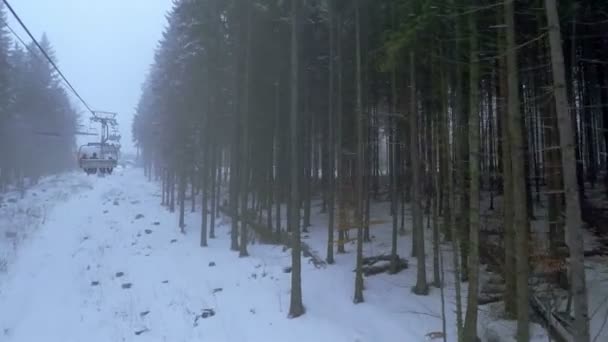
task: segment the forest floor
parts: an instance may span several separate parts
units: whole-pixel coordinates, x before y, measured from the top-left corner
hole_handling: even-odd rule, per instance
[[[440,290],[432,287],[429,296],[416,296],[410,292],[416,278],[416,259],[411,257],[411,229],[406,219],[405,234],[399,239],[399,255],[409,261],[409,268],[394,275],[383,273],[365,278],[365,302],[357,305],[352,304],[355,259],[353,243],[346,246],[346,254],[336,254],[336,264],[318,268],[303,257],[302,287],[306,314],[298,319],[288,319],[290,276],[285,270],[290,264],[291,252],[280,246],[257,244],[248,246],[250,257],[241,258],[229,249],[229,219],[218,218],[217,238],[209,240],[209,248],[199,248],[200,212],[187,215],[186,235],[178,232],[176,215],[160,208],[159,185],[145,181],[141,169],[126,169],[106,178],[90,177],[73,173],[45,179],[20,199],[17,194],[5,194],[0,202],[0,237],[4,267],[0,271],[0,341],[16,342],[45,340],[62,342],[101,341],[264,341],[326,341],[330,342],[405,341],[429,341],[428,334],[442,331]],[[388,254],[390,250],[390,218],[386,202],[372,205],[372,241],[365,244],[365,256]],[[497,336],[507,342],[514,329],[514,323],[500,319],[498,303],[480,307],[479,332],[484,341]],[[607,311],[608,285],[606,262],[594,259],[589,262],[590,311],[600,306]],[[445,309],[447,320],[448,341],[455,341],[455,307],[451,250],[447,244],[442,246],[445,270]],[[325,214],[320,214],[319,202],[314,202],[311,226],[302,239],[323,259],[327,244]],[[546,334],[540,326],[532,325],[534,341],[547,341]],[[429,242],[427,249],[427,279],[432,280],[432,251]],[[599,312],[593,323],[594,329],[599,332],[601,321]]]

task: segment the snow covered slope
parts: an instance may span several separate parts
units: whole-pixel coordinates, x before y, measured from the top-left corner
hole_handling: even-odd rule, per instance
[[[366,303],[354,306],[351,300],[354,276],[352,272],[352,256],[339,257],[338,265],[318,269],[304,259],[303,286],[307,315],[297,319],[287,319],[290,275],[282,270],[290,264],[290,253],[277,246],[255,245],[248,248],[252,257],[242,258],[229,250],[228,224],[220,224],[217,239],[210,241],[210,247],[203,249],[198,246],[200,214],[189,215],[186,236],[178,232],[175,216],[161,209],[157,185],[145,181],[139,170],[128,169],[106,178],[74,176],[79,187],[78,191],[70,192],[47,213],[41,225],[18,250],[18,256],[6,274],[0,274],[0,340],[13,342],[42,341],[72,342],[91,341],[326,341],[330,342],[379,341],[425,341],[427,333],[442,330],[437,296],[417,297],[410,294],[410,277],[415,273],[411,269],[394,276],[380,276],[367,283]]]

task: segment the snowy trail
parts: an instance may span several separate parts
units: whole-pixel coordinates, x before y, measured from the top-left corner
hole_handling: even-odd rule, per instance
[[[356,306],[351,303],[353,273],[349,255],[344,257],[342,267],[318,269],[303,259],[303,285],[307,315],[294,320],[287,319],[290,275],[282,271],[290,262],[290,253],[277,246],[252,245],[249,249],[251,257],[241,258],[229,250],[228,225],[220,224],[217,232],[218,238],[210,241],[210,248],[198,248],[199,213],[188,216],[187,235],[178,233],[175,215],[161,209],[157,186],[144,180],[140,170],[127,170],[107,178],[90,178],[91,186],[54,207],[48,215],[45,222],[22,248],[8,273],[0,276],[0,341],[184,341],[349,341],[423,341],[426,333],[439,330],[440,320],[426,316],[404,314],[404,305],[395,305],[395,298],[410,296],[407,288],[388,286],[381,280],[368,282],[368,302]],[[412,299],[416,301],[410,310],[424,310],[424,306],[436,308],[436,298]],[[203,314],[205,309],[213,309],[213,314]]]

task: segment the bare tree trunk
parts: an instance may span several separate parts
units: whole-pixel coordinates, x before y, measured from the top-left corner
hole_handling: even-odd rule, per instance
[[[556,0],[545,0],[545,6],[549,30],[549,37],[554,88],[554,96],[558,120],[560,139],[562,170],[566,204],[566,224],[568,245],[570,253],[571,290],[573,297],[575,319],[573,333],[573,339],[578,342],[585,342],[590,341],[588,305],[584,263],[581,210],[580,206],[576,170],[576,166],[574,134],[572,128],[572,121],[569,114],[569,105],[567,96],[563,54],[559,19]]]
[[[504,10],[506,29],[506,52],[508,89],[507,94],[508,98],[507,107],[509,120],[508,122],[511,146],[511,160],[513,187],[513,224],[515,237],[517,312],[517,339],[521,342],[529,340],[529,301],[528,278],[529,274],[528,257],[529,224],[528,203],[529,198],[526,189],[526,153],[523,129],[523,119],[520,107],[518,67],[516,52],[514,12],[514,3],[510,1],[505,3]]]
[[[506,2],[504,6],[507,44],[507,89],[509,119],[508,123],[511,146],[511,163],[513,184],[513,224],[515,235],[515,259],[517,298],[517,341],[528,341],[530,336],[529,329],[529,319],[528,260],[529,221],[528,208],[528,198],[526,183],[526,168],[525,164],[526,154],[523,127],[523,119],[520,107],[519,90],[519,72],[516,52],[514,9],[514,2]]]
[[[356,51],[356,113],[357,147],[356,193],[356,216],[355,223],[357,227],[357,240],[356,269],[354,303],[360,303],[364,301],[363,292],[363,274],[362,270],[363,248],[363,242],[364,190],[364,146],[363,125],[362,90],[361,49],[360,24],[360,4],[359,0],[355,0],[355,5]]]
[[[608,89],[607,87],[608,83],[606,80],[606,65],[598,65],[597,73],[599,89],[600,93],[600,103],[604,104],[601,110],[602,114],[603,130],[603,138],[605,147],[604,151],[605,155],[604,156],[605,160],[604,161],[606,169],[605,179],[604,180],[605,186],[606,196],[608,196],[608,106],[604,105],[608,102]]]
[[[337,129],[336,145],[337,187],[337,209],[338,207],[337,217],[342,218],[346,215],[344,203],[345,201],[343,191],[345,176],[342,154],[343,154],[342,146],[343,130],[342,114],[343,105],[342,100],[343,92],[342,49],[341,37],[342,23],[342,16],[338,13],[337,18],[336,37],[337,61],[336,59],[337,79],[336,121]],[[346,237],[345,232],[346,227],[339,225],[338,230],[338,236],[337,253],[341,254],[345,253],[345,241]]]
[[[169,209],[171,213],[175,212],[175,184],[176,182],[175,171],[171,170],[169,173]]]
[[[208,159],[209,148],[205,147],[203,152],[204,156],[203,159],[204,163],[202,167],[201,174],[201,225],[200,246],[205,248],[208,244],[207,239],[208,213],[208,176],[209,166]]]
[[[477,341],[478,296],[479,282],[479,236],[480,214],[480,163],[479,159],[480,149],[479,82],[479,47],[476,14],[469,14],[469,47],[470,51],[469,90],[469,128],[468,132],[469,140],[469,173],[470,177],[469,192],[469,243],[468,266],[468,291],[464,330],[464,341]]]
[[[212,150],[210,168],[211,183],[210,188],[211,204],[209,225],[210,223],[209,232],[209,238],[214,239],[215,237],[215,227],[216,211],[218,204],[219,199],[216,192],[217,182],[217,172],[218,168],[217,163],[218,162],[219,148],[211,147]]]
[[[299,119],[298,106],[299,102],[298,91],[299,69],[298,46],[299,42],[298,37],[298,22],[299,0],[291,0],[292,11],[291,26],[291,110],[290,114],[291,158],[290,172],[291,178],[291,189],[290,198],[292,207],[290,211],[291,216],[290,221],[292,240],[292,261],[291,284],[291,291],[289,317],[294,318],[298,317],[304,314],[305,310],[302,301],[301,274],[301,253],[300,210],[299,186],[298,147],[298,123]]]
[[[167,179],[165,176],[161,177],[161,206],[165,206],[168,202],[168,200],[166,197]]]
[[[430,161],[431,164],[429,170],[432,183],[431,204],[432,208],[429,217],[432,215],[433,227],[432,226],[433,252],[433,286],[437,287],[441,287],[440,268],[440,244],[439,221],[439,206],[440,198],[438,195],[440,191],[439,186],[439,175],[437,169],[438,165],[437,161],[441,159],[439,151],[441,142],[439,138],[438,122],[439,110],[441,109],[433,108],[434,115],[431,121],[432,131],[432,151],[433,149],[432,157]]]
[[[191,213],[194,213],[196,208],[196,188],[195,184],[196,184],[195,180],[196,174],[195,176],[195,171],[192,171],[190,179],[191,179]]]
[[[243,127],[242,134],[241,156],[242,160],[241,177],[241,220],[239,250],[239,257],[247,257],[248,253],[247,249],[248,237],[246,218],[248,215],[248,202],[250,173],[249,142],[249,121],[250,111],[249,104],[250,84],[251,46],[252,44],[251,39],[252,4],[245,2],[240,6],[245,6],[246,30],[241,32],[246,35],[245,56],[245,65],[243,85],[242,123]]]
[[[410,150],[412,174],[412,198],[411,203],[413,222],[413,238],[416,251],[417,265],[417,281],[413,291],[417,295],[428,295],[428,286],[426,278],[425,242],[422,218],[420,187],[421,178],[420,175],[418,133],[418,111],[416,98],[417,94],[416,82],[415,53],[411,50],[409,54],[410,74],[410,111],[409,115],[410,131]]]
[[[389,142],[388,146],[389,154],[389,168],[390,182],[391,204],[392,227],[391,248],[391,273],[396,273],[398,264],[397,244],[398,236],[398,221],[399,217],[398,208],[398,189],[397,185],[398,181],[397,173],[398,169],[397,156],[397,121],[396,117],[397,109],[397,77],[396,66],[391,71],[391,116],[389,119]],[[391,10],[393,28],[396,27],[396,6],[393,2]]]
[[[275,179],[274,186],[275,196],[276,212],[275,217],[276,221],[275,226],[277,239],[279,238],[281,233],[281,203],[283,192],[281,191],[283,184],[283,178],[282,174],[283,170],[282,165],[283,149],[281,140],[280,119],[280,81],[279,83],[280,75],[278,75],[275,84],[275,154]]]
[[[511,158],[511,145],[509,125],[508,124],[509,120],[507,107],[508,85],[506,75],[507,72],[505,59],[501,58],[498,62],[499,66],[499,75],[498,96],[500,100],[498,110],[504,122],[501,126],[501,145],[503,172],[503,206],[504,234],[505,238],[504,243],[504,262],[505,294],[504,298],[505,306],[505,311],[508,317],[515,318],[517,310],[516,301],[516,284],[515,261],[515,228],[513,224],[513,180]],[[498,41],[500,54],[506,49],[504,35],[499,33]]]
[[[329,35],[329,58],[328,65],[329,69],[328,102],[328,138],[329,142],[328,151],[327,176],[329,189],[327,191],[328,221],[328,240],[326,260],[328,264],[334,264],[334,239],[335,187],[335,150],[334,125],[335,121],[334,114],[334,61],[335,57],[334,42],[335,37],[334,18],[334,0],[329,0],[328,5],[329,15],[328,13]]]
[[[450,137],[450,127],[456,120],[453,119],[451,124],[449,118],[443,121],[442,128],[442,133],[446,147],[446,157],[447,174],[448,198],[449,216],[445,216],[444,224],[448,225],[451,234],[452,260],[454,272],[455,299],[456,307],[457,340],[462,342],[463,334],[461,286],[459,247],[458,240],[459,236],[457,226],[456,215],[455,211],[456,205],[456,198],[454,182],[454,175],[455,171],[454,162],[455,148],[448,148]],[[444,95],[444,113],[447,113],[448,105],[448,99]],[[446,84],[442,84],[442,93],[447,94]],[[458,113],[454,111],[453,118],[457,117]]]
[[[184,220],[185,212],[185,205],[186,183],[186,179],[184,171],[180,171],[179,180],[178,198],[179,212],[179,227],[181,232],[183,233],[184,232],[185,224]]]

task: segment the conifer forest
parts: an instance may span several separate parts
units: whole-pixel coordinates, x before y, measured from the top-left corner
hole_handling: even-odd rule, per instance
[[[116,175],[85,178],[87,182],[102,182],[104,214],[149,202],[145,216],[126,210],[125,226],[161,217],[128,248],[138,248],[137,240],[163,234],[162,248],[149,245],[142,253],[153,254],[178,245],[183,254],[171,254],[175,259],[156,258],[153,267],[177,272],[187,265],[195,280],[182,291],[213,291],[213,307],[195,317],[193,327],[203,326],[199,335],[184,335],[183,340],[236,341],[420,341],[608,341],[608,180],[608,0],[173,0],[144,82],[130,129],[137,152],[136,173],[117,167]],[[32,185],[39,177],[72,169],[79,117],[53,68],[42,60],[34,46],[25,49],[11,39],[7,30],[0,30],[0,192]],[[277,293],[248,305],[260,285],[273,270],[267,263],[276,265]],[[158,335],[159,326],[148,323],[144,326],[125,340],[179,335]],[[249,312],[231,320],[221,296],[233,296],[233,307]],[[234,335],[212,335],[220,316]],[[235,277],[236,287],[209,288],[223,277]],[[236,338],[249,319],[258,333]],[[222,268],[223,275],[208,275],[207,266]],[[182,285],[167,274],[162,286]],[[52,52],[48,38],[42,37],[40,46]],[[281,315],[265,329],[267,315]],[[337,339],[323,329],[336,329]],[[338,335],[343,327],[354,335]],[[196,295],[181,295],[187,303]],[[230,291],[246,291],[240,298]]]
[[[575,341],[590,341],[589,312],[585,280],[583,235],[585,230],[607,231],[608,106],[607,61],[608,4],[601,1],[463,1],[393,0],[177,1],[168,19],[169,23],[150,69],[133,128],[149,177],[162,178],[166,204],[183,215],[187,188],[201,194],[204,208],[200,244],[204,247],[214,231],[214,216],[223,211],[232,217],[231,248],[246,256],[250,229],[270,240],[287,240],[293,254],[290,313],[293,318],[305,314],[300,275],[301,235],[307,230],[315,210],[327,211],[327,248],[322,257],[330,265],[351,239],[357,272],[353,279],[353,302],[364,302],[362,245],[371,239],[370,203],[390,200],[389,211],[383,216],[392,222],[391,270],[397,267],[396,247],[407,223],[411,225],[412,257],[418,260],[413,292],[421,296],[443,283],[438,257],[440,245],[449,245],[457,283],[471,295],[457,299],[459,341],[473,341],[476,336],[481,264],[493,265],[504,280],[504,312],[517,321],[517,341],[529,341],[530,304],[543,284],[568,291],[573,314],[571,331]],[[321,200],[321,209],[310,207],[313,200]],[[425,267],[425,258],[432,259],[432,268]]]

